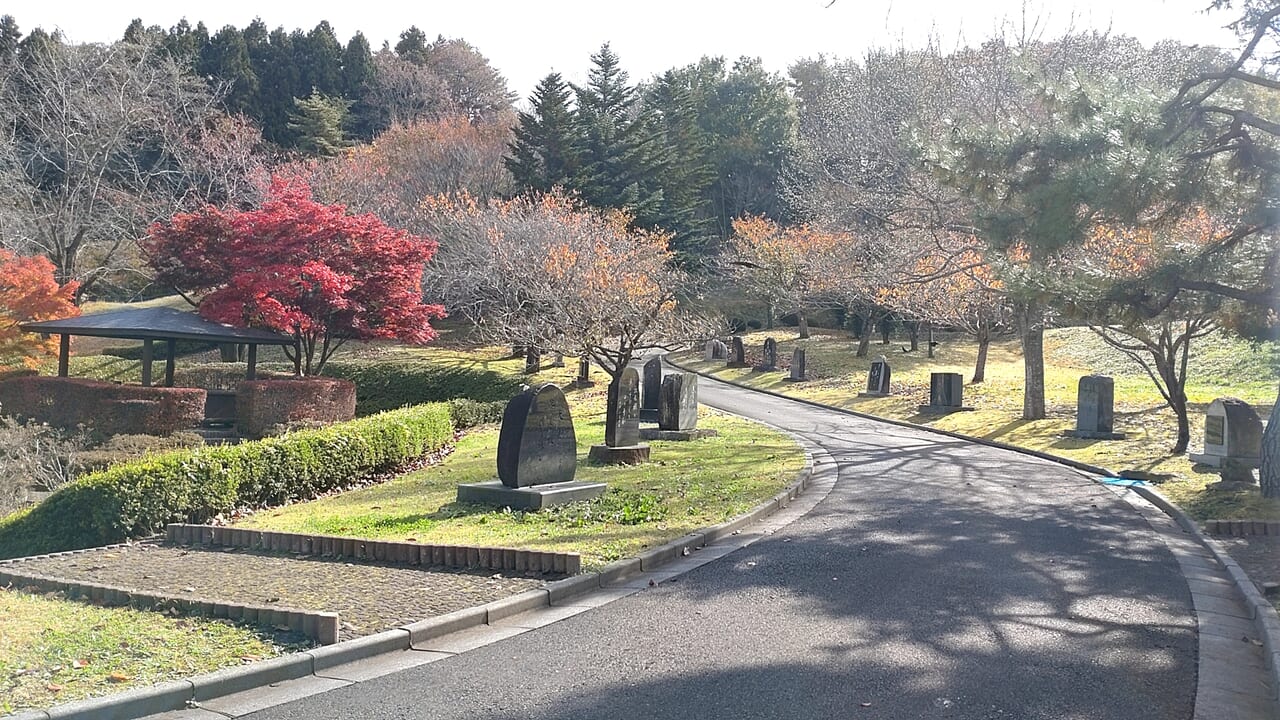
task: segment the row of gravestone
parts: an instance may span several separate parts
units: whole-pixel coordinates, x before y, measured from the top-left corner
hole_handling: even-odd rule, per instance
[[[575,482],[577,438],[564,393],[553,384],[527,388],[509,402],[504,411],[497,451],[498,481],[459,485],[457,501],[533,510],[601,495],[605,489],[605,484]],[[640,375],[629,366],[609,389],[605,444],[593,445],[588,457],[606,463],[634,463],[647,461],[649,446],[641,442],[640,420],[641,396]],[[645,365],[647,397],[651,385],[656,393],[658,429],[657,440],[685,440],[711,436],[714,432],[697,430],[697,375],[682,373],[661,376],[661,360],[656,358]]]
[[[728,345],[718,339],[708,340],[704,347],[704,360],[726,360],[726,367],[747,367],[744,343],[741,337],[733,336]],[[802,381],[806,379],[806,352],[804,348],[794,348],[790,368],[789,381]],[[764,343],[761,364],[755,368],[762,371],[773,371],[777,369],[777,346],[775,338],[767,338]]]

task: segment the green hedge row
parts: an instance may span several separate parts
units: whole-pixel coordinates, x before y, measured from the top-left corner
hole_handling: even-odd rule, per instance
[[[405,408],[318,429],[231,446],[218,446],[159,454],[82,476],[29,510],[0,519],[0,559],[85,548],[153,534],[170,522],[203,522],[216,515],[243,506],[259,507],[312,497],[413,460],[448,443],[453,437],[455,408],[448,403],[436,403]]]
[[[377,362],[333,361],[326,364],[324,374],[331,377],[352,381],[356,386],[357,405],[356,413],[361,416],[410,405],[466,398],[481,402],[507,401],[521,391],[521,378],[502,374],[496,371],[463,367],[434,365],[424,362],[403,362],[382,360]]]

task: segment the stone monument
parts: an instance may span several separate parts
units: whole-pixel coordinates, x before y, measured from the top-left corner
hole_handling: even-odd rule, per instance
[[[777,344],[775,339],[770,337],[764,341],[762,353],[762,362],[756,369],[763,371],[773,371],[777,369]]]
[[[806,350],[803,348],[794,348],[790,365],[790,373],[787,379],[790,381],[802,381],[806,380]]]
[[[1076,429],[1065,433],[1069,437],[1100,440],[1120,440],[1126,437],[1124,433],[1114,432],[1114,382],[1112,378],[1104,375],[1090,375],[1081,377],[1078,383],[1077,416]]]
[[[526,350],[524,370],[524,374],[533,374],[539,372],[541,365],[541,354],[537,347],[532,346],[528,346]]]
[[[729,348],[729,355],[727,359],[726,366],[739,368],[748,366],[745,359],[745,349],[741,336],[732,336]]]
[[[698,408],[697,375],[690,373],[672,373],[665,377],[662,384],[659,405],[659,427],[655,429],[647,428],[640,431],[642,440],[669,440],[684,441],[719,435],[716,430],[696,429]]]
[[[648,461],[650,446],[640,443],[639,426],[640,396],[640,375],[633,367],[626,367],[618,379],[610,384],[608,391],[605,432],[605,443],[591,446],[588,456],[590,460],[606,464],[638,464]]]
[[[1218,398],[1211,403],[1206,413],[1203,452],[1189,454],[1190,459],[1195,463],[1222,468],[1233,466],[1247,468],[1257,468],[1260,464],[1263,423],[1252,407],[1243,401],[1233,398]]]
[[[859,393],[859,397],[884,397],[890,394],[891,369],[884,355],[879,355],[872,363],[869,370],[866,392]]]
[[[715,339],[711,339],[706,341],[704,348],[704,360],[709,361],[717,359],[716,350],[716,345],[719,341]]]
[[[497,450],[498,481],[459,485],[457,496],[459,502],[504,506],[516,509],[535,510],[577,500],[591,499],[605,492],[605,484],[575,482],[576,456],[576,436],[567,402],[561,390],[552,383],[535,388],[527,388],[508,402],[504,412]]]
[[[918,407],[919,412],[930,414],[944,414],[961,411],[971,411],[975,408],[964,406],[962,401],[963,385],[963,376],[959,373],[936,373],[931,373],[931,382],[929,404]]]
[[[643,367],[643,377],[639,415],[640,422],[659,422],[659,397],[661,392],[662,378],[662,361],[660,356],[655,356],[646,362]]]
[[[578,373],[574,384],[579,387],[592,387],[595,383],[590,378],[590,372],[591,364],[589,358],[584,356],[579,358],[578,363]]]

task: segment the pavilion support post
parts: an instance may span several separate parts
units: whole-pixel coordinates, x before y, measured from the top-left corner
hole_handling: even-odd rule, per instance
[[[176,355],[176,339],[167,339],[166,344],[167,355],[166,359],[164,385],[166,387],[174,387],[174,379]]]
[[[152,385],[153,362],[154,356],[154,341],[151,339],[145,339],[143,344],[142,357],[141,380],[143,386],[148,387]]]
[[[60,335],[59,349],[58,372],[58,377],[68,377],[69,373],[70,334],[64,333]]]
[[[256,380],[257,348],[259,347],[255,344],[248,344],[246,379],[250,381]]]

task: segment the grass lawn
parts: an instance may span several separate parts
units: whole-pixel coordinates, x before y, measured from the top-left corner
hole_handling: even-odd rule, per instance
[[[907,341],[900,339],[886,346],[873,339],[869,358],[855,358],[857,342],[841,331],[815,330],[805,345],[811,382],[786,383],[787,372],[762,372],[724,367],[723,361],[703,361],[701,352],[680,357],[682,363],[724,379],[879,416],[903,420],[1047,452],[1117,470],[1133,469],[1175,476],[1159,488],[1196,518],[1280,518],[1280,502],[1265,501],[1256,493],[1206,492],[1205,486],[1220,479],[1216,473],[1194,468],[1186,456],[1169,456],[1176,434],[1176,419],[1141,368],[1082,328],[1063,328],[1046,333],[1046,400],[1049,418],[1037,421],[1021,420],[1023,366],[1016,339],[992,343],[984,384],[965,384],[964,403],[978,410],[937,417],[918,413],[917,406],[927,403],[930,371],[958,372],[972,378],[977,345],[962,335],[940,335],[934,358],[926,358],[924,350],[903,353]],[[1222,335],[1202,339],[1193,346],[1187,391],[1191,406],[1192,448],[1202,444],[1204,411],[1215,397],[1234,396],[1252,404],[1265,422],[1275,398],[1279,372],[1274,345],[1257,348]],[[1078,377],[1092,371],[1115,377],[1116,430],[1128,433],[1127,440],[1106,442],[1065,438],[1060,433],[1074,428]],[[857,398],[865,386],[869,363],[879,354],[885,354],[892,369],[892,395],[885,398]],[[779,359],[788,361],[799,339],[793,327],[744,335],[749,361],[760,359],[764,339],[772,335],[779,344]]]
[[[594,466],[584,460],[590,445],[604,441],[605,375],[596,371],[597,387],[568,391],[578,442],[578,480],[607,482],[610,488],[604,497],[536,513],[515,512],[455,503],[457,484],[496,479],[497,427],[478,428],[464,436],[444,463],[400,476],[388,483],[299,504],[259,512],[243,522],[249,527],[440,543],[473,544],[579,552],[588,571],[746,511],[794,481],[803,464],[803,453],[790,438],[752,422],[704,409],[698,426],[717,429],[721,437],[689,442],[652,442],[652,463],[636,466]],[[441,362],[482,362],[489,368],[513,373],[523,361],[500,359],[501,349],[489,348],[463,354],[451,351],[405,350]],[[533,382],[553,382],[563,387],[577,374],[572,360],[565,369],[543,370]]]
[[[108,608],[60,599],[57,594],[41,595],[12,590],[0,590],[0,714],[63,703],[169,680],[183,678],[276,655],[286,648],[276,645],[269,631],[254,630],[217,620],[179,617],[125,608]]]

